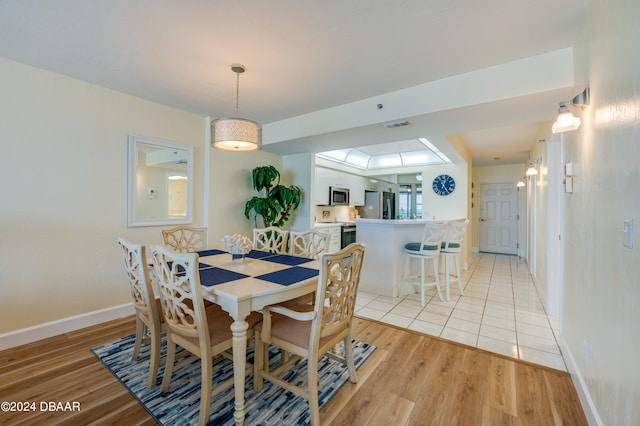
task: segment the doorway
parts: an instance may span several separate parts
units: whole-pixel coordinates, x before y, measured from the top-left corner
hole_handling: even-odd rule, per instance
[[[516,255],[518,251],[518,195],[516,183],[488,183],[480,185],[479,240],[479,251],[484,252]]]
[[[422,219],[422,184],[399,184],[399,209],[398,214],[400,219]]]

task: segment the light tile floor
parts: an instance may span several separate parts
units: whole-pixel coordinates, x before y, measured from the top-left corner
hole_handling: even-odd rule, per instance
[[[565,371],[567,370],[556,339],[557,324],[547,317],[525,262],[516,256],[500,255],[482,253],[474,255],[469,269],[462,273],[464,296],[460,295],[456,282],[451,284],[450,301],[440,301],[434,288],[425,291],[425,308],[421,306],[419,292],[399,298],[388,297],[360,291],[357,298],[356,315],[476,347],[496,353]]]

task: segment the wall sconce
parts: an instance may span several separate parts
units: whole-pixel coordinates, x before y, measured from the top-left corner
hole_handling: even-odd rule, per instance
[[[581,121],[579,117],[575,117],[570,110],[568,106],[580,107],[583,111],[590,103],[590,89],[587,87],[584,91],[575,96],[572,100],[560,102],[559,114],[552,127],[552,134],[560,133],[577,129],[580,125]]]
[[[524,181],[524,179],[522,179],[517,182],[516,187],[521,188],[519,187],[524,187],[526,185]]]
[[[528,167],[525,174],[525,178],[530,176],[534,176],[538,174],[538,167],[541,163],[542,162],[542,158],[540,157],[535,160],[528,163]]]
[[[537,165],[536,163],[532,162],[530,162],[528,168],[526,172],[526,176],[533,176],[538,174]]]

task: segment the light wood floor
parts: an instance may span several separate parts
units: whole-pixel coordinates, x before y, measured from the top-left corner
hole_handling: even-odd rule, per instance
[[[322,425],[491,425],[514,424],[527,425],[587,425],[586,420],[573,385],[568,374],[526,363],[424,335],[367,320],[354,319],[354,338],[373,344],[378,348],[358,371],[358,384],[347,383],[321,411]],[[151,417],[90,351],[92,347],[132,333],[134,329],[133,317],[107,323],[0,352],[0,401],[37,402],[50,401],[57,402],[80,401],[81,412],[0,412],[0,425],[36,424],[61,425],[117,424],[130,425],[156,424]]]

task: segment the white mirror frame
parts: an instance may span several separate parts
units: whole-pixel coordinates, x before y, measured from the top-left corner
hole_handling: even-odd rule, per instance
[[[129,135],[128,148],[127,211],[127,223],[128,227],[134,227],[168,225],[192,224],[193,220],[193,148],[192,146],[135,135]],[[138,173],[137,166],[138,162],[139,144],[149,145],[154,147],[177,151],[183,151],[187,161],[186,168],[187,185],[186,198],[186,215],[178,217],[170,218],[168,212],[165,217],[138,217],[137,199],[138,189]],[[150,199],[154,194],[150,192]]]

